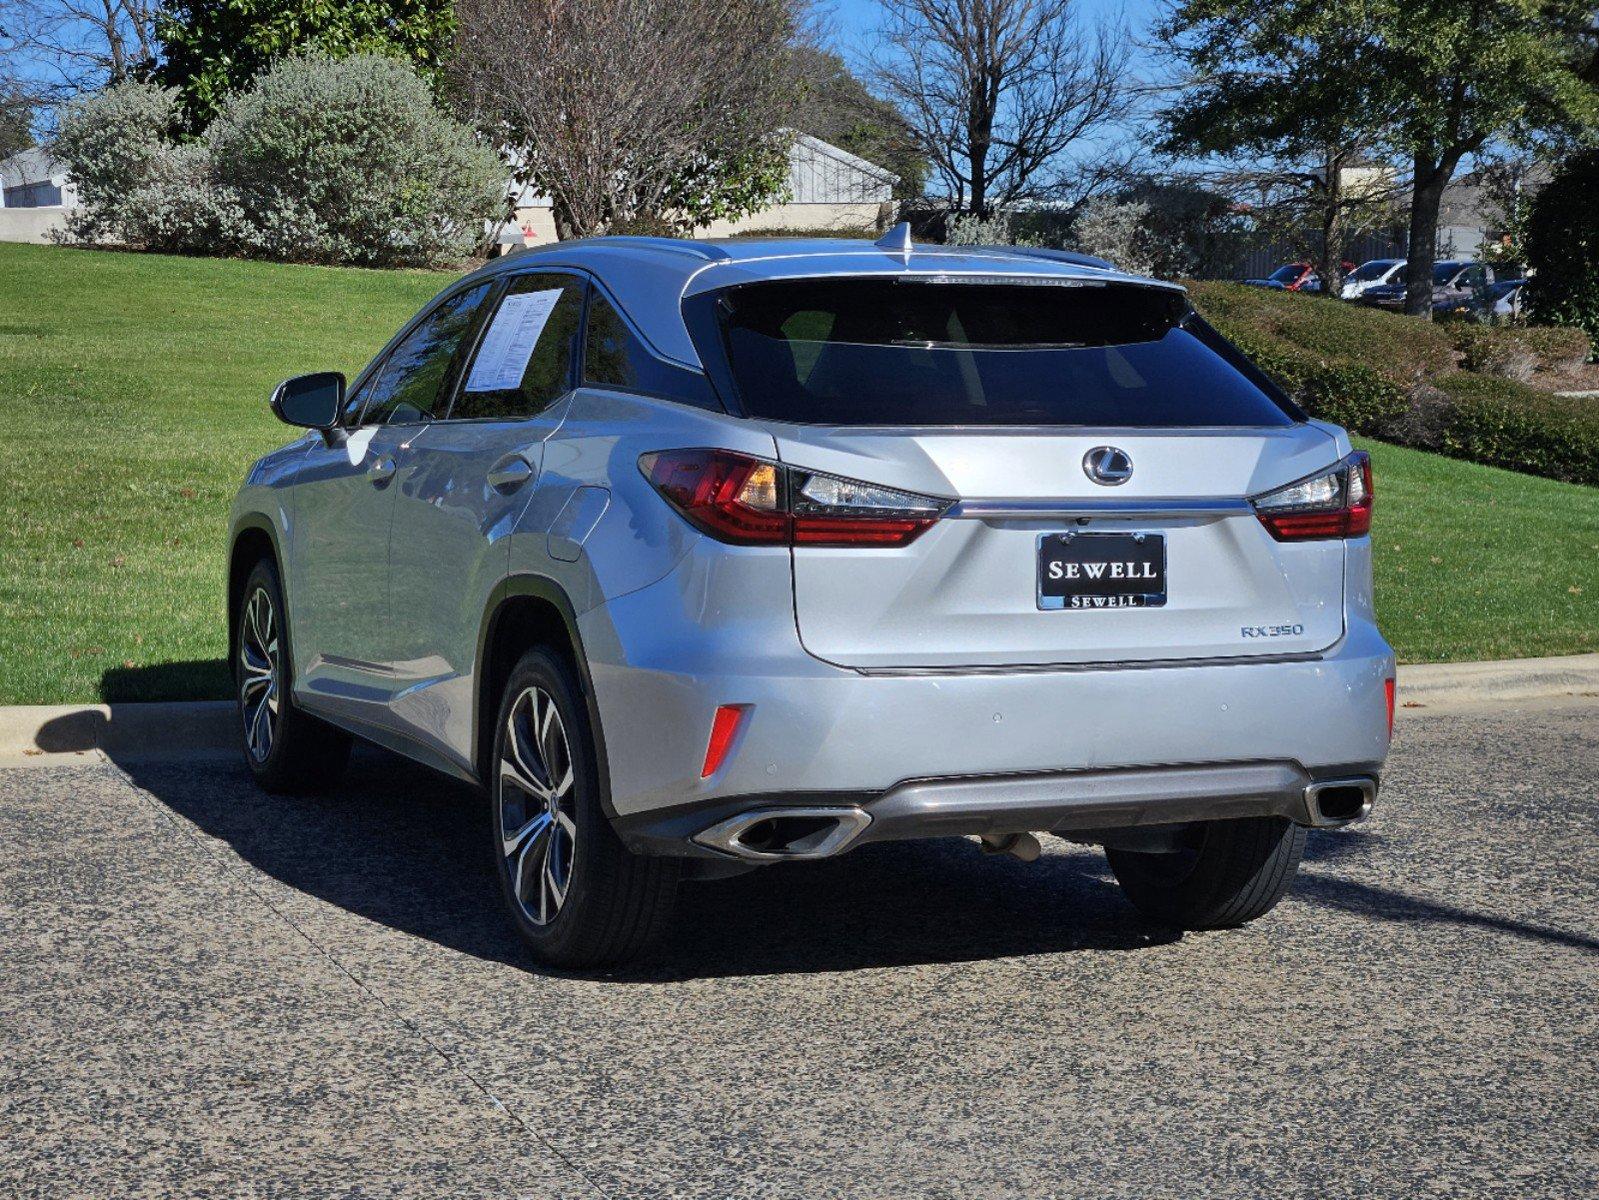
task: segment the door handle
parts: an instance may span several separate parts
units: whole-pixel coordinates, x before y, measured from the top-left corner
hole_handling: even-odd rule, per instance
[[[490,468],[486,475],[486,479],[490,487],[502,494],[509,494],[521,487],[534,477],[535,471],[530,462],[520,454],[513,453],[501,459]]]
[[[387,483],[393,476],[396,470],[396,462],[392,455],[384,454],[374,460],[369,469],[369,477],[375,486],[381,486]]]

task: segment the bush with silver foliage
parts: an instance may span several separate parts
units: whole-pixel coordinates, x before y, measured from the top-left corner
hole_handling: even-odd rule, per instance
[[[286,58],[226,102],[220,115],[195,143],[176,145],[167,139],[176,115],[176,93],[144,84],[122,84],[75,103],[64,116],[55,149],[71,170],[85,204],[66,232],[72,241],[118,243],[152,250],[370,266],[428,266],[459,262],[483,241],[484,223],[502,214],[506,170],[469,128],[442,112],[410,66],[394,59],[369,54],[340,59],[306,55]]]

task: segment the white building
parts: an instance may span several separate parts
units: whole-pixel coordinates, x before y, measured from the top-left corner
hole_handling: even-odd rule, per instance
[[[858,230],[883,226],[893,215],[893,189],[898,176],[845,150],[805,134],[795,134],[789,152],[786,199],[736,221],[718,220],[695,230],[696,236],[714,237],[776,229],[809,231],[821,234],[838,230]],[[545,244],[557,238],[550,200],[528,186],[516,198],[515,221],[526,244]],[[518,230],[507,230],[511,238],[502,237],[502,242],[514,239]]]
[[[42,149],[32,148],[18,153],[0,162],[0,241],[47,242],[51,231],[64,226],[67,213],[77,205],[76,192],[68,178],[66,168]]]

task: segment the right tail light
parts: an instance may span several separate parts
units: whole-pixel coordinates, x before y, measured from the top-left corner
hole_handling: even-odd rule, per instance
[[[1373,483],[1369,455],[1362,451],[1355,451],[1332,468],[1253,498],[1252,502],[1259,520],[1278,542],[1357,537],[1369,533],[1372,513]]]
[[[646,478],[685,520],[713,538],[729,544],[854,547],[894,547],[908,545],[942,516],[953,502],[836,476],[807,471],[732,451],[717,449],[676,449],[643,454],[638,462]]]

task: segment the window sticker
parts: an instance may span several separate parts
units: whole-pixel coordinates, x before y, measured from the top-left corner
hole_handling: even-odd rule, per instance
[[[564,289],[556,288],[541,291],[509,295],[502,302],[481,344],[465,387],[468,392],[515,390],[519,387],[540,336]]]

